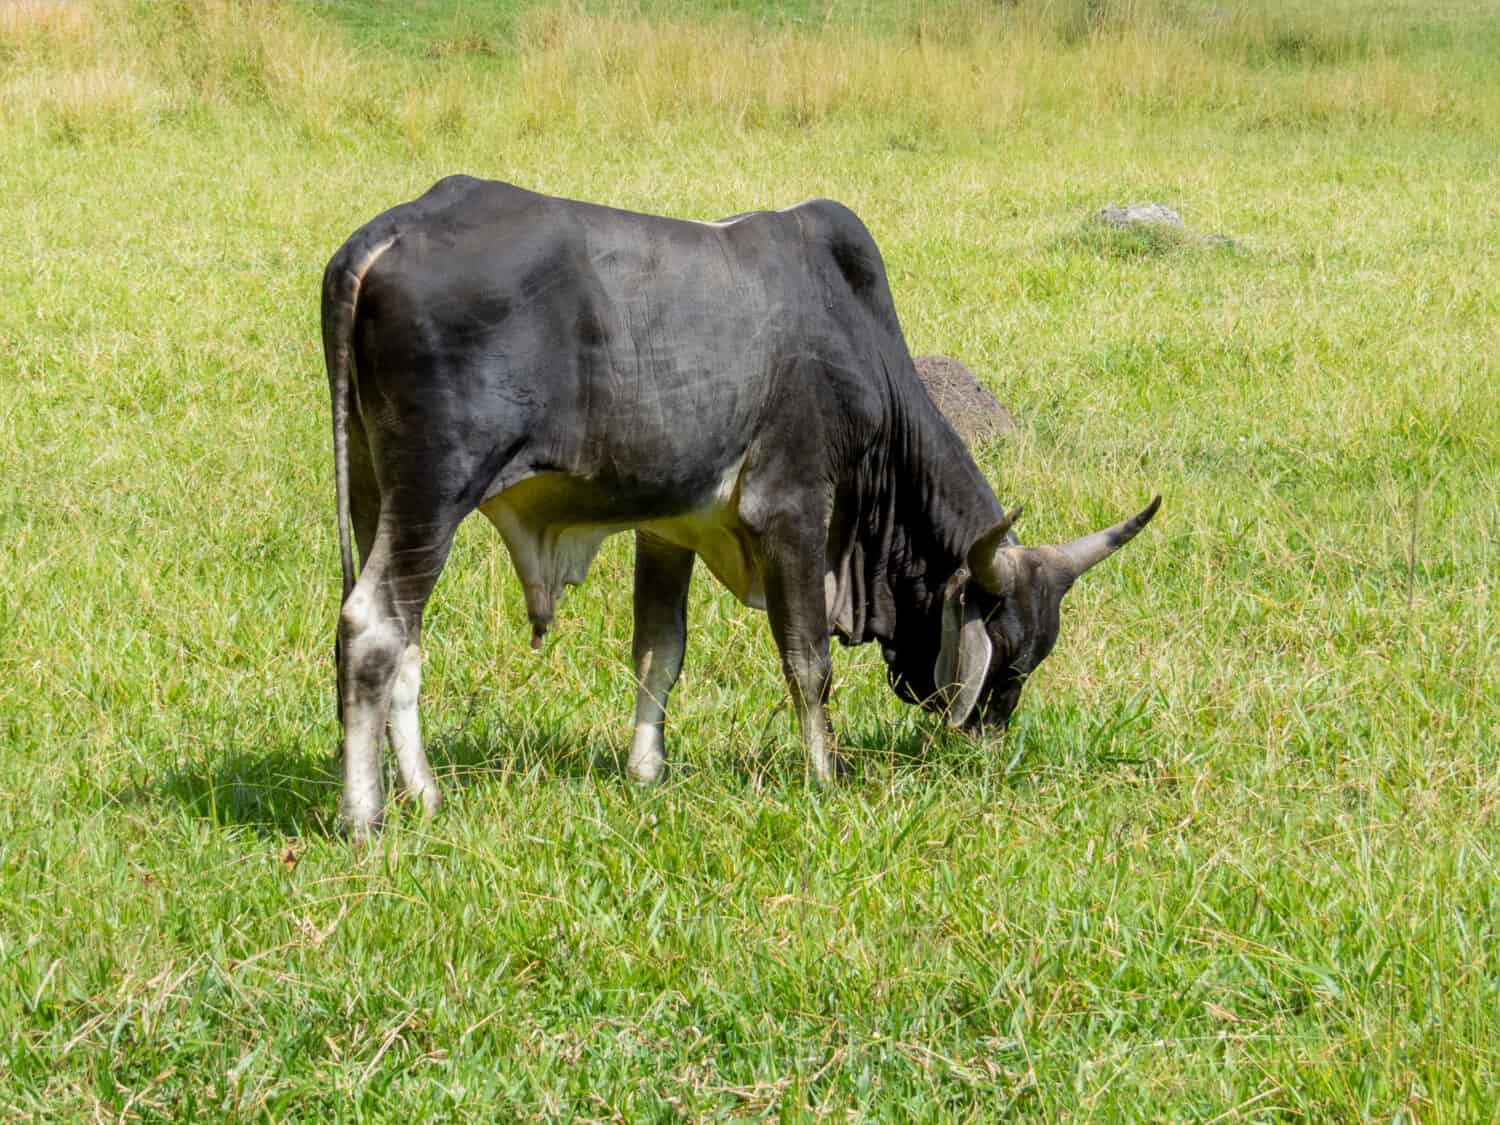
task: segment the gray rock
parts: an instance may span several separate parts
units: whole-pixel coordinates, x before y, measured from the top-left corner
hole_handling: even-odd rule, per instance
[[[1234,239],[1219,233],[1198,234],[1189,232],[1179,214],[1167,206],[1157,203],[1141,203],[1126,206],[1112,205],[1102,208],[1092,216],[1092,222],[1123,232],[1132,232],[1155,240],[1160,248],[1197,243],[1204,246],[1240,248]]]
[[[1120,228],[1148,225],[1184,228],[1184,222],[1178,213],[1162,204],[1156,203],[1141,203],[1124,206],[1112,205],[1104,207],[1095,214],[1096,221]]]
[[[950,357],[935,355],[914,358],[914,363],[918,374],[934,403],[967,444],[973,446],[997,439],[1014,430],[1015,426],[1012,415],[978,381],[971,371],[959,361]]]

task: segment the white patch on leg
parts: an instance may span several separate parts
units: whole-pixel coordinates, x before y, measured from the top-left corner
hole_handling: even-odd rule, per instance
[[[340,816],[347,830],[357,838],[379,830],[382,821],[383,797],[380,769],[380,741],[368,722],[356,721],[348,725],[356,729],[346,730],[343,754],[344,769],[343,790],[340,805]]]
[[[405,648],[392,692],[387,731],[397,759],[398,770],[405,794],[420,801],[424,810],[430,814],[441,806],[441,793],[431,770],[421,739],[418,709],[421,675],[421,649],[413,643]]]
[[[382,718],[377,700],[351,699],[346,692],[344,716],[343,788],[340,806],[341,818],[351,835],[364,836],[380,828],[383,811],[382,744]]]
[[[661,779],[665,768],[664,740],[659,723],[637,723],[635,727],[627,767],[630,777],[640,784],[652,784]]]
[[[387,682],[371,691],[367,679],[361,675],[369,661],[381,662],[383,656],[398,655],[394,625],[375,612],[369,587],[375,580],[368,568],[340,613],[343,711],[343,789],[340,805],[341,820],[352,835],[362,837],[379,830],[383,812],[382,748],[386,714],[389,704],[391,685]]]
[[[643,784],[652,784],[662,777],[665,766],[665,754],[662,727],[665,715],[665,698],[671,687],[666,674],[667,661],[657,660],[654,649],[648,649],[637,664],[636,719],[627,769],[632,779]]]
[[[828,736],[828,724],[822,705],[812,705],[807,708],[801,720],[803,737],[808,751],[812,772],[819,782],[835,781],[836,773]]]
[[[845,768],[833,746],[832,731],[826,710],[821,700],[823,687],[826,677],[815,665],[804,658],[794,657],[790,660],[791,674],[788,678],[792,689],[794,707],[797,712],[802,739],[808,754],[811,771],[819,782],[831,782],[838,779]]]

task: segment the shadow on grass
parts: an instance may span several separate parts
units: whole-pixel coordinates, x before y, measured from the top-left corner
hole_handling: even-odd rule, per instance
[[[184,763],[115,795],[123,805],[179,806],[190,818],[208,820],[223,827],[246,827],[267,838],[330,836],[339,832],[337,813],[341,781],[341,763],[335,755],[296,745],[275,749],[250,751],[231,748],[206,760]],[[620,775],[619,755],[613,746],[582,736],[564,722],[510,727],[496,725],[438,735],[427,748],[438,782],[446,792],[498,778],[522,776],[541,780]],[[394,800],[397,786],[392,753],[385,753],[388,802]]]
[[[853,783],[908,773],[1019,784],[1032,774],[1059,769],[1109,770],[1124,766],[1150,766],[1155,740],[1140,697],[1124,703],[1116,714],[1102,717],[1062,705],[1024,710],[1008,731],[975,738],[950,730],[934,719],[868,722],[843,726],[840,743],[851,763]],[[267,750],[226,749],[203,760],[186,762],[115,795],[123,805],[179,807],[187,816],[227,827],[244,827],[266,838],[330,836],[337,833],[341,766],[333,754],[300,743]],[[623,749],[562,719],[472,723],[433,737],[427,750],[444,792],[516,778],[538,783],[598,778],[613,781],[623,778]],[[759,737],[747,739],[748,751],[721,763],[751,785],[789,784],[806,775],[807,764],[799,743],[773,737],[770,725],[784,709],[769,711]],[[388,800],[395,800],[394,758],[385,754]]]
[[[878,723],[846,731],[842,743],[858,775],[872,768],[902,773],[929,770],[960,776],[990,771],[989,761],[996,753],[1004,753],[1005,735],[997,735],[975,738],[947,728],[936,718],[925,719],[915,724],[897,723]]]
[[[960,775],[981,770],[987,751],[986,744],[945,727],[934,715],[894,718],[864,716],[861,721],[848,714],[834,714],[835,743],[849,767],[848,781],[856,785],[888,777],[892,772],[924,770]],[[752,787],[797,785],[811,780],[809,759],[789,715],[790,704],[783,702],[765,712],[758,723],[741,723],[737,735],[723,740],[739,748],[711,766],[729,769],[744,783]]]
[[[880,722],[847,731],[843,743],[854,761],[856,773],[874,766],[902,774],[925,772],[965,779],[1001,779],[1007,784],[1019,784],[1032,775],[1062,770],[1104,773],[1126,768],[1152,768],[1161,738],[1154,728],[1143,693],[1121,700],[1114,712],[1100,713],[1066,702],[1027,706],[1024,702],[1007,728],[973,736],[952,730],[936,720],[890,723]]]
[[[446,789],[471,786],[496,778],[524,777],[539,780],[567,780],[601,776],[609,779],[623,775],[623,758],[617,746],[584,732],[564,721],[512,723],[488,722],[482,727],[471,726],[439,735],[428,746],[429,757],[440,784]]]

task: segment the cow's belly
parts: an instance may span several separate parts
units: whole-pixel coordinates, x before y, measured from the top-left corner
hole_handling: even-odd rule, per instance
[[[605,511],[582,512],[583,507],[599,508],[598,503],[580,504],[579,483],[555,473],[531,477],[488,499],[480,509],[503,537],[535,618],[550,619],[552,606],[566,587],[581,584],[603,539],[616,532],[637,528],[698,555],[715,575],[744,605],[765,609],[764,587],[750,536],[738,519],[738,482],[742,462],[728,468],[707,500],[689,511],[662,517],[613,518]]]
[[[725,470],[707,502],[687,513],[648,521],[641,524],[641,529],[672,544],[693,551],[719,580],[743,603],[753,608],[765,609],[764,585],[750,535],[738,518],[739,481],[743,466],[743,458]]]
[[[711,571],[742,603],[753,608],[765,609],[764,584],[748,534],[730,506],[716,505],[689,514],[642,524],[642,529],[670,543],[694,551]]]

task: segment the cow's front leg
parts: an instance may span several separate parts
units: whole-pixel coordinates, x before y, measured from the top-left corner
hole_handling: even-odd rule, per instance
[[[827,709],[831,688],[831,661],[829,647],[828,611],[821,570],[821,551],[800,551],[789,545],[774,545],[764,550],[767,609],[813,775],[823,783],[846,776],[848,768],[835,748],[833,732]]]
[[[674,546],[644,532],[636,533],[633,662],[637,685],[634,731],[627,767],[632,779],[645,785],[660,780],[665,768],[663,728],[667,698],[680,673],[685,650],[687,601],[695,555],[692,551]]]

